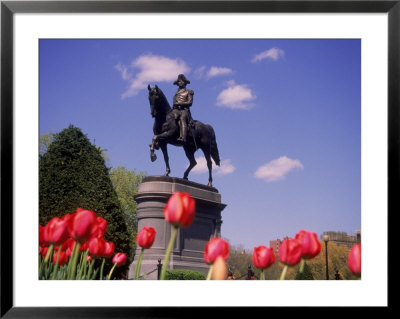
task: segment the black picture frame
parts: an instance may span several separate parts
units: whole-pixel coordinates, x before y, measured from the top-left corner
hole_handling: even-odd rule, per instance
[[[15,13],[124,13],[128,12],[143,13],[149,12],[172,13],[221,13],[225,12],[252,13],[262,12],[277,13],[388,13],[388,173],[388,217],[398,212],[399,166],[399,157],[400,131],[398,126],[400,98],[400,0],[390,1],[374,0],[338,1],[279,1],[260,1],[1,1],[1,239],[0,246],[1,258],[1,276],[0,280],[1,292],[1,318],[102,318],[165,317],[169,318],[188,317],[187,309],[176,307],[167,308],[95,307],[70,307],[60,308],[40,307],[34,308],[14,307],[13,296],[13,246],[11,245],[13,237],[13,116],[13,17]],[[227,308],[213,310],[212,317],[217,314],[228,315]],[[390,234],[387,240],[390,248]],[[256,311],[263,310],[256,307]],[[390,310],[390,297],[388,303]]]

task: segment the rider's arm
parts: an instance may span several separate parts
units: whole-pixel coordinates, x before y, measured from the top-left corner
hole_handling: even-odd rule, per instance
[[[185,104],[184,102],[184,105],[189,107],[192,106],[193,102],[193,98],[194,92],[193,90],[187,90],[189,91],[187,96],[187,100]]]

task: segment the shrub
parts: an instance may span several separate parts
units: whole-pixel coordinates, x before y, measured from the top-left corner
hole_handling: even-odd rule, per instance
[[[79,207],[94,211],[100,216],[107,220],[108,224],[105,240],[115,242],[115,251],[127,253],[128,261],[126,266],[120,268],[115,272],[115,276],[119,276],[121,272],[126,272],[133,258],[134,240],[128,230],[120,203],[109,176],[109,170],[106,166],[100,148],[93,145],[80,129],[71,125],[56,135],[45,153],[39,157],[39,216],[40,224],[44,225],[52,218],[72,213]],[[107,263],[105,268],[110,268],[113,264]]]
[[[204,280],[206,279],[206,275],[200,272],[196,271],[187,270],[179,269],[175,269],[173,270],[168,270],[166,273],[166,280],[180,280],[181,276],[183,276],[183,280]]]

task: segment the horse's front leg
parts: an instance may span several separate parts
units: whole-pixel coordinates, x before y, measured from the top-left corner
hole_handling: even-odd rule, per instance
[[[171,170],[170,169],[169,163],[169,159],[167,147],[167,144],[163,144],[160,146],[163,154],[166,167],[166,171],[164,175],[165,176],[169,176]]]
[[[154,151],[155,149],[159,149],[158,148],[157,136],[155,135],[152,140],[152,143],[149,145],[150,149],[150,157],[152,162],[154,162],[157,158],[157,157]]]

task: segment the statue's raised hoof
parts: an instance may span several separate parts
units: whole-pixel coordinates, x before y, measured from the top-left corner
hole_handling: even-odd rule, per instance
[[[212,184],[212,182],[209,182],[208,185],[209,187],[213,187]]]
[[[154,154],[151,154],[151,160],[152,162],[156,161],[157,157],[156,154],[152,153]]]

